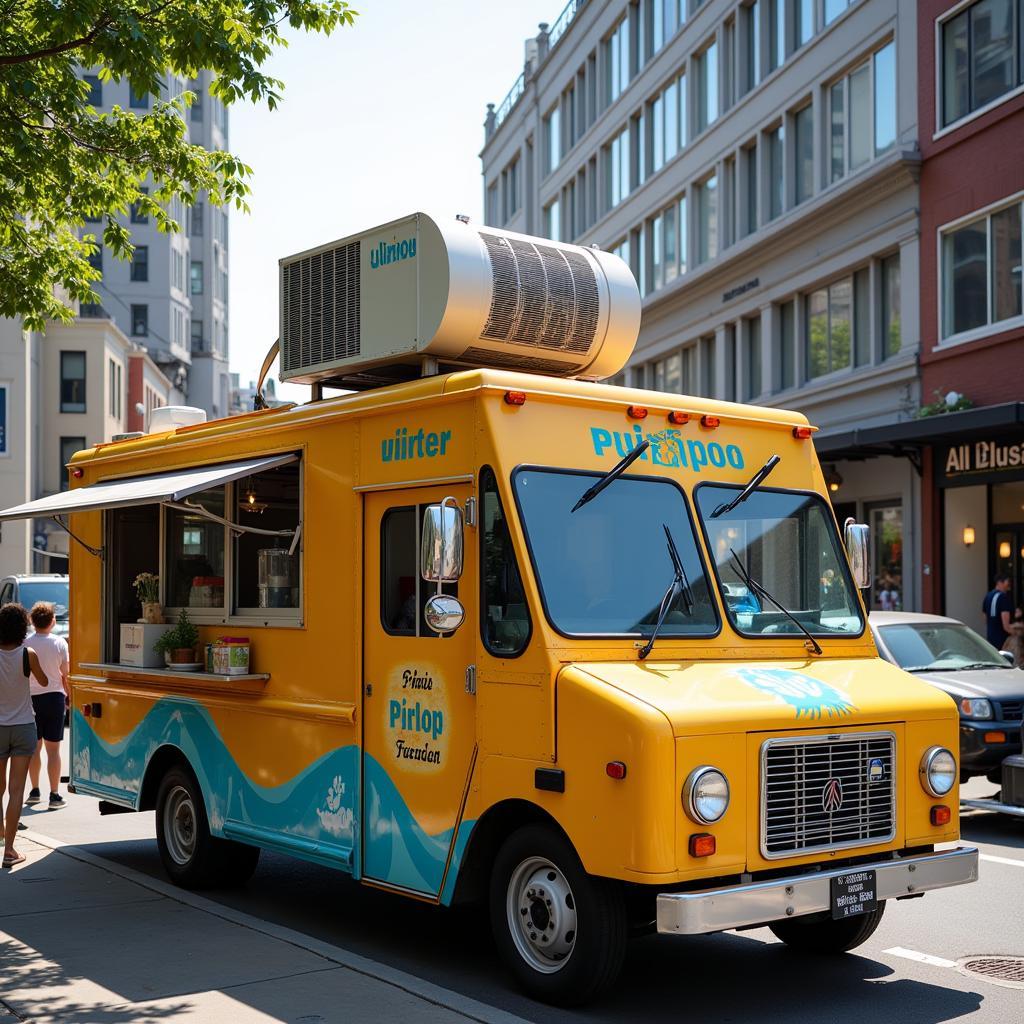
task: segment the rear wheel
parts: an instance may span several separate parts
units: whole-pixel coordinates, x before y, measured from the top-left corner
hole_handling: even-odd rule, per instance
[[[858,916],[834,921],[831,917],[818,915],[782,920],[771,923],[769,927],[777,937],[791,947],[802,952],[825,954],[834,954],[846,952],[860,946],[875,932],[881,921],[886,905],[882,901],[875,910]]]
[[[493,868],[490,891],[492,927],[501,956],[522,987],[535,998],[559,1005],[577,1005],[591,1000],[614,983],[622,966],[628,933],[626,905],[621,884],[588,876],[570,844],[550,827],[531,824],[510,835],[500,850]]]
[[[215,837],[211,834],[201,790],[192,772],[178,764],[168,771],[161,782],[156,801],[156,827],[158,847],[165,870],[175,884],[190,889],[242,885],[253,875],[259,860],[259,848]]]

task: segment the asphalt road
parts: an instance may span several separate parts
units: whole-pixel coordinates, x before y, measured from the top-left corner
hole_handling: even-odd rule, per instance
[[[264,851],[256,876],[245,890],[205,893],[218,902],[346,948],[540,1024],[579,1020],[591,1022],[766,1021],[830,1021],[859,1024],[867,1020],[927,1024],[964,1019],[999,1024],[1024,1020],[1024,989],[1003,987],[961,972],[955,962],[971,954],[1024,955],[1024,821],[975,812],[963,820],[964,840],[979,846],[983,856],[980,882],[889,905],[883,923],[870,941],[853,953],[833,958],[812,958],[792,953],[765,929],[705,937],[649,937],[633,941],[618,988],[597,1005],[571,1012],[542,1006],[517,993],[497,963],[486,920],[479,913],[439,909],[360,886],[335,871]],[[79,845],[91,853],[156,877],[164,878],[153,834],[153,813],[100,817],[93,799],[69,797],[69,807],[59,812],[26,809],[25,821],[33,830]],[[987,795],[995,787],[977,780],[971,784],[971,795]]]

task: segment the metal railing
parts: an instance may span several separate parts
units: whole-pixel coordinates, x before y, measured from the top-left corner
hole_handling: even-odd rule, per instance
[[[507,117],[520,97],[522,96],[525,90],[525,70],[518,77],[510,90],[495,112],[494,122],[492,130],[496,130]]]
[[[588,0],[569,0],[549,31],[549,49],[554,47],[576,15]]]

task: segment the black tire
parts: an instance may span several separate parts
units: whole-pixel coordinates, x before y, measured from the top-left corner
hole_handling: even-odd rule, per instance
[[[768,927],[778,938],[794,949],[804,953],[825,954],[838,954],[852,950],[867,941],[879,926],[885,910],[885,902],[881,902],[876,909],[865,914],[835,921],[831,917],[819,915],[782,920],[771,923]]]
[[[622,967],[628,935],[628,916],[622,884],[588,875],[570,843],[555,830],[545,825],[528,825],[516,831],[502,844],[492,870],[489,899],[492,927],[500,955],[520,985],[531,997],[560,1006],[580,1005],[595,998],[614,983]],[[514,907],[522,917],[513,919]]]
[[[244,885],[251,877],[257,866],[260,852],[259,848],[215,837],[211,834],[201,789],[193,773],[184,765],[175,765],[168,770],[161,781],[156,802],[156,836],[161,859],[168,876],[176,885],[189,889],[198,889]]]

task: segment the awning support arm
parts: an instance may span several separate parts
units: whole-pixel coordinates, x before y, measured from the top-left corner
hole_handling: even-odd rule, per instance
[[[295,530],[269,530],[246,526],[228,520],[211,512],[201,504],[187,501],[183,503],[166,501],[161,503],[166,507],[185,512],[195,514],[229,528],[234,535],[249,533],[267,536],[297,538],[301,527],[301,522]]]
[[[91,554],[98,557],[102,560],[104,557],[105,547],[96,548],[90,545],[74,534],[65,523],[60,515],[55,515],[50,517],[54,523],[68,534],[68,536],[84,548]]]

